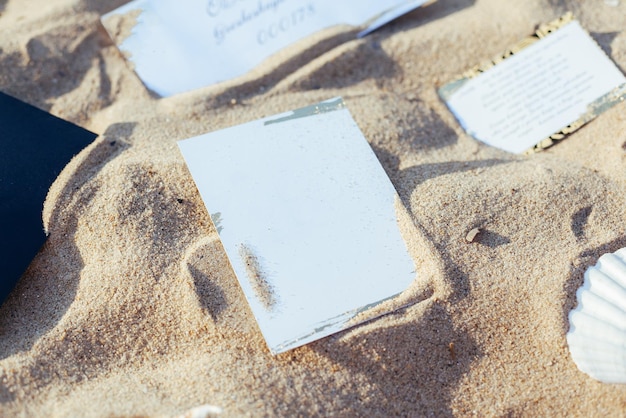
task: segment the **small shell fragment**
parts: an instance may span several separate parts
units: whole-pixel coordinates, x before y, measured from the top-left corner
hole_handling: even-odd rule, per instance
[[[196,407],[175,418],[208,418],[213,417],[222,413],[222,408],[207,404]]]
[[[475,242],[474,241],[477,235],[481,232],[480,228],[475,228],[468,232],[468,233],[465,238],[465,240],[469,243]]]

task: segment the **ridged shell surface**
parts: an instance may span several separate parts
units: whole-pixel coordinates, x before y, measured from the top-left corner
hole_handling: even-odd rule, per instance
[[[570,330],[567,334],[567,340],[572,358],[580,370],[597,380],[607,383],[626,383],[626,247],[614,253],[602,255],[595,266],[587,269],[584,276],[584,285],[576,291],[578,306],[569,313]]]

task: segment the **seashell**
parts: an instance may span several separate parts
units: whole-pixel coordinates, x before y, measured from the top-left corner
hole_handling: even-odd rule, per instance
[[[474,242],[475,238],[480,234],[481,230],[480,228],[475,228],[473,229],[467,233],[466,238],[465,238],[468,243],[470,243]]]
[[[176,418],[209,418],[218,415],[222,413],[222,408],[213,405],[205,404],[207,405],[202,405],[194,408],[188,411],[182,415],[177,416]]]
[[[570,329],[566,336],[572,358],[580,370],[597,380],[607,383],[626,383],[626,247],[614,253],[602,255],[595,266],[587,269],[584,276],[584,285],[576,291],[578,306],[569,313]]]

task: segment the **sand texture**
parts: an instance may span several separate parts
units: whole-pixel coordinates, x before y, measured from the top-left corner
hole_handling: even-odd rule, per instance
[[[585,270],[603,253],[626,246],[626,104],[617,105],[562,143],[540,154],[519,157],[481,144],[464,133],[437,94],[437,88],[471,66],[502,51],[545,23],[571,10],[623,72],[626,68],[626,0],[614,7],[601,0],[442,0],[413,12],[368,37],[356,41],[352,30],[338,28],[294,45],[242,78],[161,100],[145,89],[99,23],[99,16],[123,4],[124,0],[0,0],[0,90],[102,135],[70,163],[50,190],[42,215],[49,239],[0,311],[0,416],[173,417],[207,403],[223,408],[223,416],[621,416],[626,415],[626,386],[601,384],[578,371],[570,357],[565,338],[567,318]],[[178,140],[315,103],[341,95],[400,194],[408,215],[411,251],[418,265],[417,303],[382,318],[273,358],[267,349],[176,144]],[[477,227],[481,231],[468,242],[467,235]]]

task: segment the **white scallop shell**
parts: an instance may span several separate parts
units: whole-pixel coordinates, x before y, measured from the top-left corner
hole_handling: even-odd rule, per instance
[[[626,247],[614,253],[602,255],[595,266],[587,269],[584,276],[584,284],[577,292],[578,306],[569,313],[570,330],[567,334],[567,340],[572,357],[579,369],[595,379],[607,383],[626,383]]]

